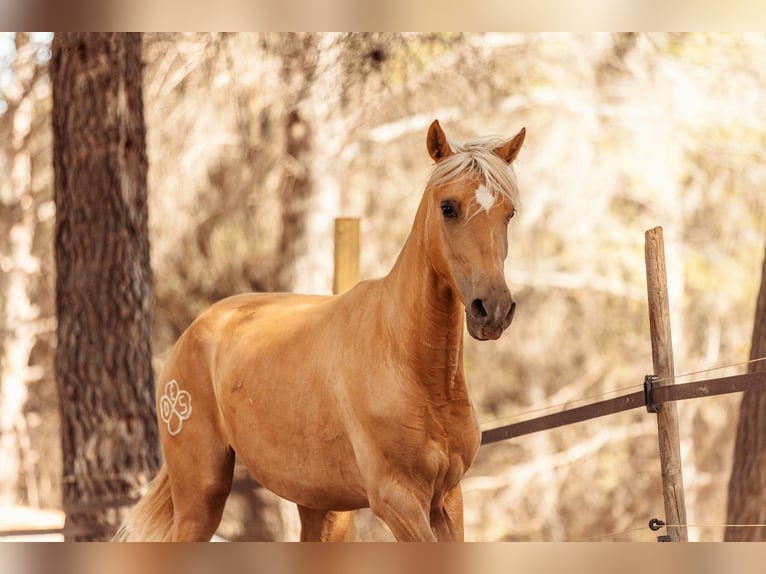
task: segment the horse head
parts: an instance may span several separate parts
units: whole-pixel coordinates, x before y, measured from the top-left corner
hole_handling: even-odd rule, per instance
[[[426,215],[426,243],[427,255],[435,271],[459,297],[464,305],[469,334],[477,340],[498,339],[512,322],[516,304],[505,280],[504,265],[508,250],[507,227],[518,206],[518,192],[515,175],[511,164],[517,156],[525,138],[525,128],[508,140],[485,138],[462,143],[449,141],[436,119],[430,126],[427,137],[427,148],[436,165],[427,187],[429,191]]]

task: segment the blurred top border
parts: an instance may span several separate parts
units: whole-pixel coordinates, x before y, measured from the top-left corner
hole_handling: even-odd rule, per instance
[[[0,0],[0,21],[6,30],[70,30],[95,29],[117,31],[222,31],[406,31],[566,31],[577,32],[600,31],[750,31],[764,28],[766,21],[766,3],[755,0],[610,0],[440,0],[392,0],[372,2],[361,0],[222,0],[212,3],[195,0],[137,0],[118,2],[111,0],[76,0],[69,2],[54,0]]]

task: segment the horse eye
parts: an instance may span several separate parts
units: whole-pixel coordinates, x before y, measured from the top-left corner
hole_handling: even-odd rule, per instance
[[[450,218],[448,219],[456,218],[458,214],[456,209],[453,203],[449,201],[446,201],[441,204],[441,210],[445,218]]]

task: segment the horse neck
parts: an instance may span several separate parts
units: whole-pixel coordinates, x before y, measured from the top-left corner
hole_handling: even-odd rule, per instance
[[[428,201],[426,192],[418,210],[412,229],[398,258],[391,271],[383,280],[384,287],[392,299],[390,322],[401,349],[406,356],[413,378],[419,382],[429,396],[429,401],[442,402],[464,397],[466,393],[462,361],[464,308],[458,296],[440,274],[435,270],[427,252],[425,216]]]

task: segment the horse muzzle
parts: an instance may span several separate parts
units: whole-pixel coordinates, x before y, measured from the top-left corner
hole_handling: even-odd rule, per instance
[[[510,326],[515,312],[516,304],[508,288],[494,292],[490,291],[487,297],[473,299],[470,304],[466,306],[466,313],[467,327],[470,335],[477,340],[494,340],[499,339],[503,332]]]

